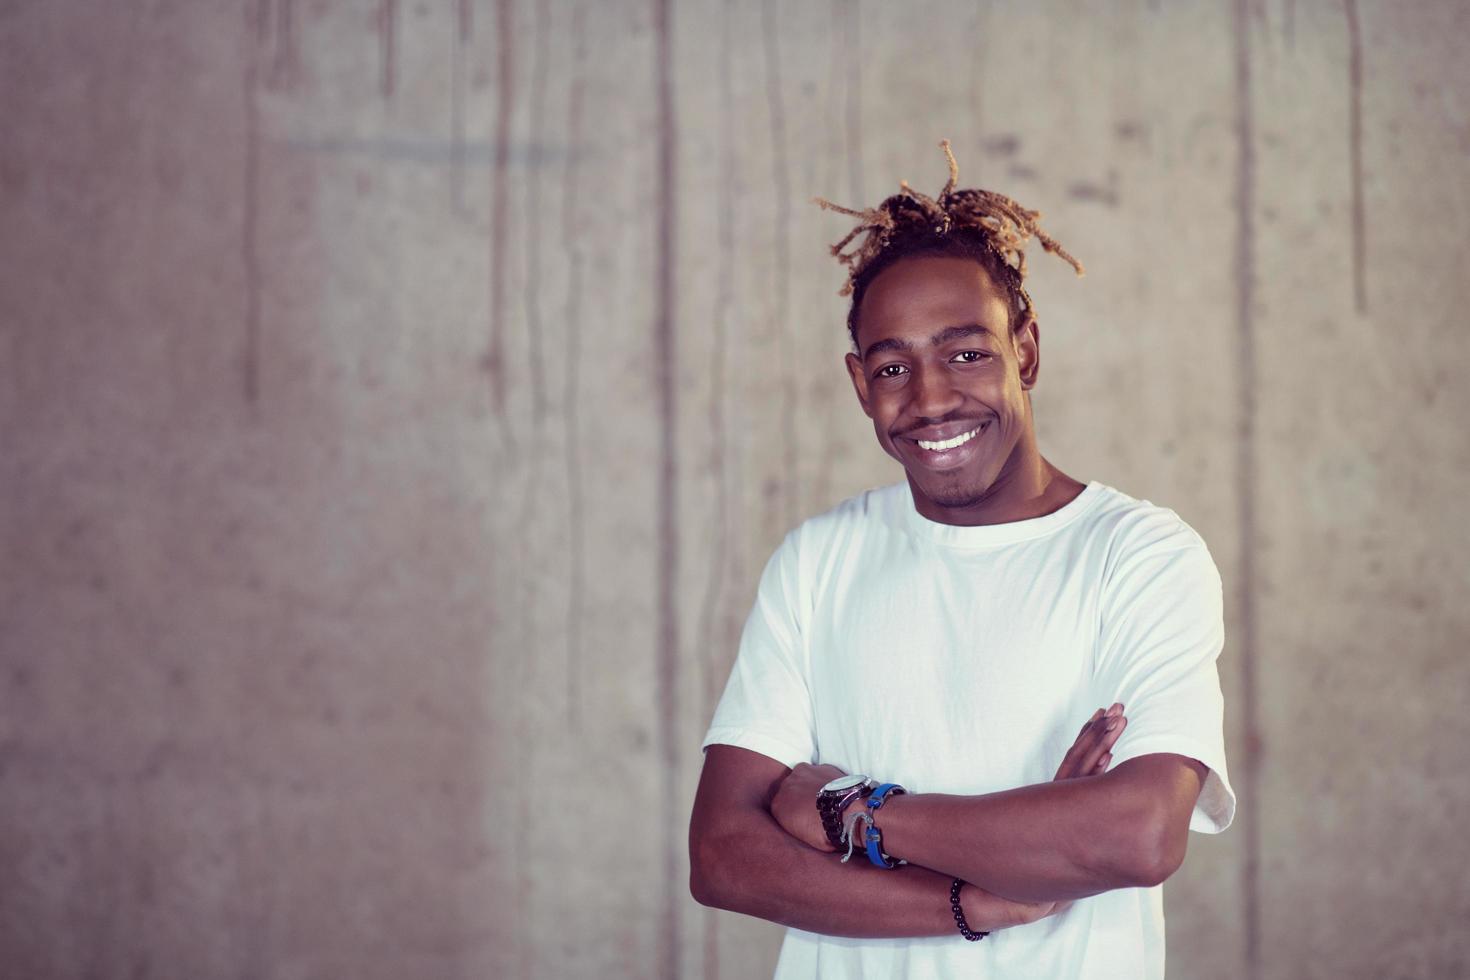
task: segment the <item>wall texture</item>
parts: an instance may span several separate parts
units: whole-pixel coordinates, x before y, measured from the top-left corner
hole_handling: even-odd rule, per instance
[[[840,271],[824,251],[848,226],[807,198],[872,204],[905,177],[924,190],[943,184],[939,137],[953,139],[965,182],[1002,189],[1047,212],[1049,229],[1089,265],[1085,281],[1038,253],[1032,263],[1046,356],[1036,404],[1044,452],[1065,470],[1174,507],[1209,541],[1226,580],[1229,642],[1222,662],[1239,821],[1225,836],[1194,839],[1187,866],[1166,888],[1174,978],[1447,977],[1470,974],[1470,854],[1460,818],[1470,804],[1469,532],[1459,513],[1467,467],[1470,180],[1470,10],[1460,2],[1005,3],[244,0],[236,3],[3,0],[0,19],[0,974],[7,978],[768,977],[780,930],[690,901],[683,844],[703,733],[766,556],[795,521],[900,474],[879,450],[846,385]]]

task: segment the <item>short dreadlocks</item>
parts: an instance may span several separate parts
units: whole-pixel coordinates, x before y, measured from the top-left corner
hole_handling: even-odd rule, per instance
[[[1028,210],[1006,195],[979,189],[957,189],[958,166],[947,139],[940,142],[949,166],[949,178],[937,200],[912,189],[906,181],[900,181],[901,192],[883,200],[878,206],[861,211],[843,207],[821,197],[813,200],[824,209],[856,217],[860,223],[830,250],[849,269],[849,277],[839,294],[853,296],[848,316],[848,331],[857,347],[857,314],[867,288],[879,273],[901,258],[923,255],[954,256],[976,260],[1008,295],[1010,330],[1014,335],[1028,314],[1034,316],[1034,305],[1023,284],[1026,272],[1025,245],[1034,235],[1045,250],[1067,261],[1081,277],[1085,271],[1080,263],[1039,227],[1040,212]],[[866,235],[850,252],[842,251],[859,235]]]

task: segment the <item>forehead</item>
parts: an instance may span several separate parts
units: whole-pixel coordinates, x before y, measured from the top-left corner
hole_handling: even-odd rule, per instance
[[[996,286],[989,274],[979,263],[971,259],[949,256],[916,256],[898,261],[880,273],[869,285],[864,295],[858,317],[858,343],[860,351],[880,340],[891,338],[913,340],[930,336],[937,329],[956,324],[981,324],[1001,337],[1007,334],[1008,310],[1006,294]]]

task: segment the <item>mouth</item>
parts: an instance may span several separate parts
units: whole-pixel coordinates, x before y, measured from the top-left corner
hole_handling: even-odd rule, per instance
[[[918,460],[927,467],[937,469],[946,469],[961,465],[969,460],[977,450],[977,441],[989,428],[994,420],[988,421],[972,429],[944,440],[904,439],[919,448]]]

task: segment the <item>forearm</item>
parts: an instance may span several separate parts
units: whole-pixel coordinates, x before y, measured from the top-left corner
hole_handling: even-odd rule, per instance
[[[795,928],[828,935],[862,938],[887,938],[950,935],[956,932],[950,906],[951,877],[916,865],[887,870],[872,865],[860,850],[845,865],[836,854],[815,850],[789,836],[769,815],[752,815],[739,826],[691,843],[692,892],[702,904],[739,912]],[[1016,905],[967,887],[962,894],[963,908],[972,930],[988,931],[1035,920],[1048,910]]]
[[[878,816],[886,852],[914,863],[964,879],[989,891],[1018,901],[1042,901],[1080,898],[1116,888],[1150,886],[1163,880],[1182,863],[1189,811],[1203,778],[1168,760],[1180,757],[1153,756],[1137,759],[1108,774],[1085,780],[1064,780],[978,796],[927,794],[891,797]]]

